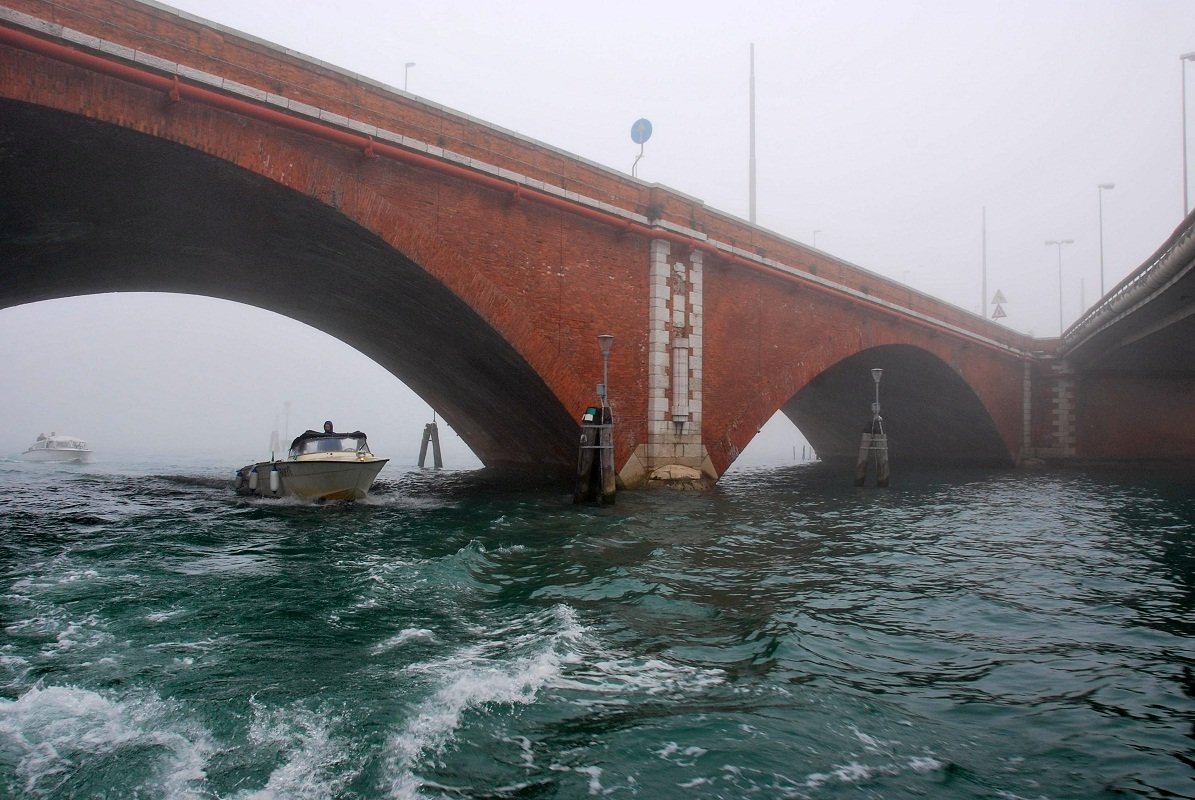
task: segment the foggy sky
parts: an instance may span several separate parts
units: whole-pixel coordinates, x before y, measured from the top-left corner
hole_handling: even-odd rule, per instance
[[[978,313],[986,215],[987,300],[999,290],[1007,297],[1005,325],[1040,336],[1057,336],[1060,300],[1066,326],[1100,296],[1099,183],[1116,183],[1103,194],[1104,283],[1108,289],[1150,256],[1183,217],[1180,54],[1195,51],[1195,8],[1189,0],[1036,0],[1032,2],[699,2],[517,3],[260,0],[177,0],[174,7],[401,89],[406,75],[409,92],[628,174],[639,150],[628,133],[634,120],[646,116],[655,129],[637,169],[639,179],[662,184],[745,219],[748,212],[748,49],[755,44],[758,224],[818,248]],[[432,410],[389,374],[334,339],[278,315],[222,301],[162,295],[109,295],[48,302],[0,311],[0,402],[8,421],[0,431],[0,455],[18,452],[38,433],[54,429],[90,439],[98,450],[199,448],[246,461],[260,456],[289,399],[291,436],[330,417],[341,427],[365,429],[376,449],[410,463]],[[801,440],[791,426],[768,425],[769,440],[747,450],[790,456]],[[245,337],[275,342],[268,354],[229,357]],[[449,462],[475,463],[454,434],[442,427]],[[1188,66],[1188,130],[1195,141],[1195,66]],[[1057,239],[1074,239],[1062,252],[1063,286],[1058,285]],[[303,372],[312,363],[335,374],[313,382]]]

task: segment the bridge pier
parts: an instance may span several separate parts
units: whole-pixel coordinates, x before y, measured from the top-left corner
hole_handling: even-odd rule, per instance
[[[650,245],[648,335],[647,441],[638,445],[618,475],[625,486],[633,486],[652,479],[656,471],[664,467],[679,465],[698,472],[710,483],[718,477],[702,438],[703,274],[703,254],[699,250],[673,255],[672,243],[664,239],[653,239]]]

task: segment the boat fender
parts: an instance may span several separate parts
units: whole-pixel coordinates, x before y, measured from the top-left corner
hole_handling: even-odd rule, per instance
[[[256,492],[258,484],[258,472],[255,465],[250,471],[249,476],[249,489]]]
[[[275,494],[279,493],[280,485],[280,473],[276,464],[274,464],[271,470],[269,482],[270,491]]]

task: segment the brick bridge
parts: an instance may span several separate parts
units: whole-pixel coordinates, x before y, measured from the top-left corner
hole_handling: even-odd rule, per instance
[[[882,402],[895,460],[1013,464],[1030,457],[1190,459],[1195,452],[1192,424],[1160,433],[1158,444],[1125,427],[1124,410],[1091,429],[1080,418],[1085,373],[1126,399],[1155,396],[1141,371],[1100,372],[1111,345],[1081,345],[1082,363],[1067,360],[1058,340],[1034,340],[662,187],[643,182],[418,98],[160,5],[129,0],[8,0],[0,11],[0,307],[97,292],[160,291],[219,297],[275,311],[330,333],[375,360],[435,408],[487,466],[568,468],[575,463],[580,417],[602,375],[596,335],[615,335],[609,366],[610,401],[616,413],[615,460],[624,483],[633,486],[658,466],[680,462],[719,477],[778,408],[794,422],[823,458],[854,458],[873,394],[870,368],[883,367]],[[1151,414],[1178,414],[1192,390],[1189,350],[1182,370],[1171,369]],[[248,340],[229,358],[265,356],[274,343]],[[1084,430],[1104,443],[1084,451]]]

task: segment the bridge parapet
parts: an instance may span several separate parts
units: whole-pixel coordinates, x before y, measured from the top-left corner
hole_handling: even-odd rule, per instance
[[[1186,276],[1195,266],[1195,212],[1191,212],[1151,257],[1125,278],[1072,325],[1062,336],[1061,351],[1064,356],[1080,356],[1101,334],[1139,310]],[[1184,306],[1175,313],[1188,316],[1189,311]]]

